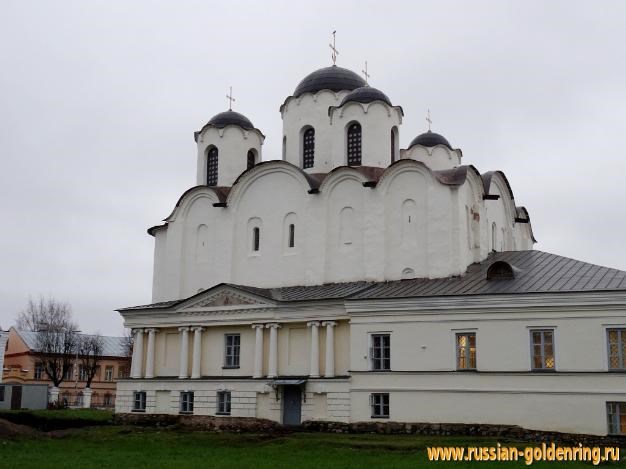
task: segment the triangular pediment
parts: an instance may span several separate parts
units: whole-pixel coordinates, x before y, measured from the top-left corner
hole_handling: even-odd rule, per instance
[[[261,306],[269,306],[274,305],[272,301],[229,285],[221,285],[195,295],[187,300],[180,308],[180,310],[193,310],[203,308],[223,308]]]

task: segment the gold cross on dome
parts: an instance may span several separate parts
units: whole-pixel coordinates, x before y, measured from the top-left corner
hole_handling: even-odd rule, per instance
[[[226,95],[226,96],[229,101],[229,111],[232,110],[232,103],[236,101],[235,98],[231,95],[233,95],[232,91],[232,87],[233,86],[229,87],[229,94]]]
[[[431,131],[431,126],[432,122],[430,110],[428,108],[426,120],[428,123],[428,131]]]
[[[328,45],[332,51],[332,56],[333,65],[336,65],[336,60],[339,53],[337,49],[336,48],[336,30],[332,32],[333,39],[333,43]]]
[[[365,67],[363,71],[362,69],[362,72],[365,77],[365,80],[367,84],[369,79],[370,75],[368,72],[368,64],[366,60],[365,63]]]

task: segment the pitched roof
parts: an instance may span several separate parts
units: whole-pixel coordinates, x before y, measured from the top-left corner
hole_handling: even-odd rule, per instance
[[[353,282],[325,284],[316,286],[298,286],[275,288],[262,288],[233,284],[220,284],[212,288],[224,285],[278,302],[313,301],[339,299],[371,299],[505,294],[581,292],[626,290],[626,272],[596,265],[537,250],[495,252],[482,262],[471,264],[463,275],[436,279],[414,279],[383,282]],[[487,280],[487,270],[496,260],[510,263],[515,272],[515,278]],[[189,298],[126,308],[118,310],[140,310],[162,308],[166,309],[178,305]],[[206,294],[207,290],[194,296]]]
[[[102,355],[108,357],[128,357],[127,349],[128,345],[127,338],[121,337],[101,336],[103,343],[103,351]],[[22,339],[28,348],[33,351],[37,351],[37,332],[16,330],[16,332]],[[79,334],[79,336],[89,336],[86,334]]]

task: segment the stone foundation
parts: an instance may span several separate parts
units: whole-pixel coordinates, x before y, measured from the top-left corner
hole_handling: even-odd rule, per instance
[[[286,427],[271,420],[241,417],[222,417],[195,415],[182,415],[127,413],[119,413],[114,416],[114,424],[131,425],[176,427],[204,431],[219,431],[258,433],[283,433],[297,430],[313,432],[338,433],[412,434],[434,436],[455,436],[490,437],[502,440],[512,440],[525,441],[533,444],[545,442],[549,444],[553,442],[567,445],[602,446],[626,446],[626,437],[576,434],[530,430],[517,426],[474,424],[445,424],[382,422],[363,422],[347,423],[327,421],[305,421],[299,428]]]

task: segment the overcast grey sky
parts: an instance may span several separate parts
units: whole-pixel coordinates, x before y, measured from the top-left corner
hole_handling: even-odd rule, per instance
[[[266,135],[264,159],[280,159],[281,121],[278,107],[307,73],[331,63],[328,44],[332,30],[337,28],[338,64],[359,72],[367,59],[372,83],[406,111],[400,134],[402,148],[425,129],[425,112],[431,108],[434,129],[464,151],[464,162],[484,171],[502,169],[511,183],[517,204],[529,208],[538,249],[626,270],[626,221],[624,215],[626,165],[623,140],[626,133],[626,2],[620,1],[407,1],[221,2],[199,1],[44,1],[0,0],[0,208],[4,219],[0,233],[0,326],[8,328],[31,295],[45,294],[70,302],[83,331],[121,334],[123,322],[113,308],[149,302],[151,298],[153,239],[144,231],[167,216],[183,191],[195,184],[196,160],[193,134],[213,115],[228,108],[225,94],[231,84],[237,100],[234,109],[246,114]]]

